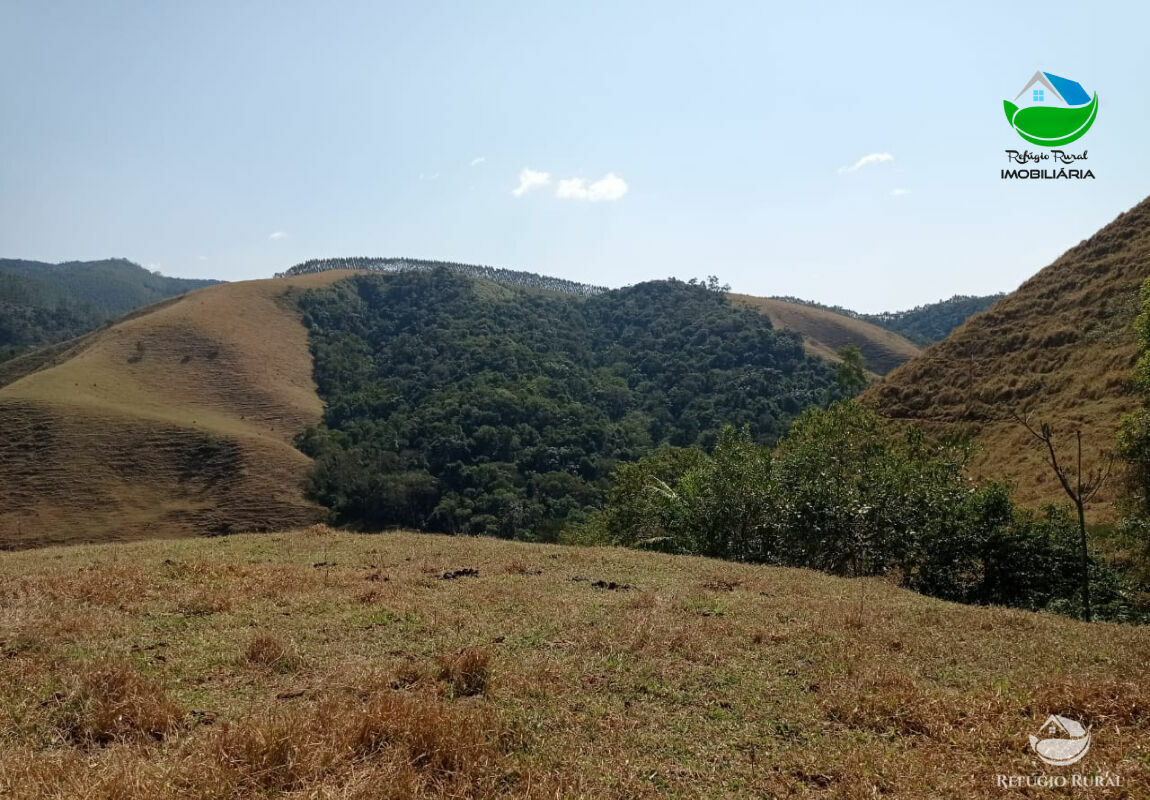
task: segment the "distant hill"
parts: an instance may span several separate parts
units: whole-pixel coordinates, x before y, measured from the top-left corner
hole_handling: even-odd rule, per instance
[[[608,288],[523,271],[469,264],[422,259],[362,257],[342,257],[310,260],[294,266],[275,277],[287,277],[317,273],[334,270],[352,270],[383,273],[419,272],[440,269],[467,277],[483,279],[517,287],[582,296],[588,296],[606,292]]]
[[[989,308],[1005,295],[999,293],[985,296],[956,295],[950,299],[918,306],[909,310],[876,314],[861,314],[860,318],[900,334],[913,341],[924,346],[943,339],[972,316]]]
[[[869,314],[857,312],[837,305],[826,305],[793,297],[777,297],[771,299],[820,309],[851,318],[871,323],[898,334],[920,346],[925,346],[943,339],[971,316],[984,310],[1003,297],[1003,293],[984,296],[956,295],[949,299],[923,305],[907,310]]]
[[[50,543],[144,538],[283,528],[315,521],[323,512],[303,495],[311,460],[292,445],[298,433],[326,418],[327,438],[304,440],[339,490],[382,505],[397,501],[415,516],[438,510],[432,529],[489,531],[489,525],[545,528],[596,501],[615,461],[638,457],[660,442],[707,442],[723,422],[747,423],[762,442],[773,441],[806,406],[827,403],[839,393],[831,366],[805,355],[799,335],[774,329],[764,316],[732,305],[721,292],[702,284],[665,281],[589,294],[519,288],[449,270],[379,275],[327,270],[278,279],[217,285],[158,303],[82,337],[34,351],[0,366],[0,546],[25,547]],[[302,290],[320,290],[348,277],[352,281],[306,295],[311,344],[298,307]],[[377,472],[362,473],[355,464],[372,464]]]
[[[831,361],[838,361],[838,351],[845,346],[856,345],[863,354],[865,368],[878,375],[885,374],[921,352],[921,348],[910,340],[850,312],[838,311],[806,302],[732,294],[732,300],[766,314],[777,328],[795,331],[802,335],[808,354]]]
[[[657,282],[615,290],[511,270],[390,258],[358,271],[335,269],[366,264],[336,259],[298,265],[288,277],[214,286],[161,300],[162,293],[190,288],[196,283],[162,278],[126,261],[56,266],[9,262],[9,300],[44,309],[78,295],[101,316],[125,311],[128,303],[151,303],[87,334],[43,346],[0,366],[0,547],[272,529],[311,522],[323,512],[303,495],[312,461],[293,445],[299,432],[321,421],[326,403],[332,440],[352,455],[329,464],[343,469],[360,457],[403,473],[403,480],[378,484],[393,495],[406,485],[417,504],[429,482],[421,475],[460,446],[479,460],[445,460],[433,478],[439,516],[485,530],[490,520],[527,520],[537,511],[553,521],[596,502],[613,461],[637,456],[657,442],[706,443],[722,422],[748,423],[761,441],[771,442],[804,407],[835,397],[834,369],[826,363],[843,344],[859,344],[872,371],[882,371],[917,352],[912,342],[867,322],[805,306],[723,294],[716,282]],[[385,299],[387,285],[404,286],[435,270],[456,279],[447,294]],[[308,311],[315,362],[298,303],[302,291],[325,287],[358,276]],[[492,408],[535,416],[507,427]],[[38,343],[76,334],[66,320]],[[371,387],[357,369],[388,368]],[[522,474],[546,475],[527,486],[514,472],[530,460]],[[326,452],[312,440],[308,453],[323,460]],[[423,397],[396,408],[387,398]],[[382,442],[398,452],[383,458]],[[583,498],[564,510],[565,497]],[[356,437],[374,442],[357,450]]]
[[[1069,455],[1072,430],[1082,428],[1085,459],[1095,465],[1113,447],[1121,416],[1133,409],[1132,372],[1137,352],[1131,324],[1136,313],[1140,283],[1150,276],[1150,200],[1145,200],[1066,253],[986,311],[976,315],[942,341],[899,368],[865,394],[887,416],[928,423],[944,430],[973,431],[980,450],[971,466],[974,473],[1016,481],[1020,499],[1036,503],[1066,500],[1038,445],[1011,414],[1032,415],[1034,421],[1049,422],[1060,435]],[[1121,484],[1117,477],[1108,484],[1111,499]]]
[[[211,285],[218,281],[184,279],[165,277],[124,259],[52,264],[27,260],[0,259],[0,362],[25,350],[73,338],[131,310],[195,289]]]
[[[288,279],[221,284],[169,299],[132,313],[109,327],[0,363],[0,549],[66,542],[118,540],[273,529],[312,522],[323,512],[301,496],[309,460],[291,444],[295,434],[321,417],[322,405],[315,391],[307,335],[291,297],[300,291],[346,277],[348,273],[334,272]]]
[[[775,327],[796,332],[803,336],[808,354],[833,362],[838,360],[837,351],[846,345],[857,345],[863,353],[867,369],[876,374],[883,374],[919,352],[919,347],[903,337],[884,330],[853,312],[792,299],[772,299],[730,294],[731,300],[768,315]],[[468,277],[489,280],[526,289],[588,297],[607,292],[607,288],[528,272],[477,265],[407,258],[350,257],[311,260],[294,266],[276,277],[311,274],[332,270],[354,270],[383,273],[394,273],[442,269]]]

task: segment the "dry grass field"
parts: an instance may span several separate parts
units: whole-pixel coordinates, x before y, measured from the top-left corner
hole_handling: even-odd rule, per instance
[[[1041,447],[1010,415],[1014,413],[1050,423],[1062,437],[1064,462],[1071,454],[1072,430],[1082,428],[1085,457],[1093,468],[1115,447],[1120,418],[1138,405],[1132,391],[1132,369],[1138,353],[1131,324],[1137,312],[1139,286],[1150,274],[1150,203],[1147,199],[1087,240],[1073,248],[984,313],[975,315],[943,341],[896,370],[865,394],[887,416],[921,422],[940,430],[973,430],[980,451],[971,466],[973,474],[1015,481],[1020,501],[1032,504],[1066,501]],[[1099,522],[1114,518],[1112,503],[1122,483],[1113,478],[1091,517]]]
[[[413,534],[353,535],[318,527],[289,533],[61,547],[6,554],[0,568],[0,796],[18,798],[495,798],[795,797],[874,798],[1146,797],[1150,791],[1150,630],[1006,610],[957,606],[900,590],[882,582],[615,549],[585,549]],[[1051,712],[1091,725],[1092,747],[1074,768],[1042,767],[1027,741]],[[1122,788],[1030,790],[998,788],[996,774],[1070,774],[1120,776]]]
[[[792,330],[803,335],[805,349],[809,355],[838,362],[838,350],[847,345],[857,345],[863,354],[865,368],[877,375],[885,374],[919,354],[922,348],[903,336],[866,321],[849,317],[825,309],[774,299],[731,294],[732,301],[755,309],[768,316],[776,328]]]
[[[8,548],[64,542],[112,540],[290,527],[316,520],[317,510],[301,498],[300,485],[309,461],[291,445],[293,435],[321,415],[322,407],[314,387],[307,335],[289,294],[337,280],[348,274],[334,272],[281,280],[254,281],[210,287],[141,310],[103,330],[5,364],[0,372],[0,540]]]

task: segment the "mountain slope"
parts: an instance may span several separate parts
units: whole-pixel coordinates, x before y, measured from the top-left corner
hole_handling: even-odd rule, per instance
[[[901,335],[885,329],[873,323],[823,307],[773,298],[764,298],[732,293],[731,299],[735,302],[755,309],[767,315],[776,327],[796,331],[802,335],[807,352],[811,355],[833,361],[838,361],[838,350],[847,345],[858,346],[863,355],[865,367],[873,373],[884,374],[919,354],[922,348]]]
[[[74,337],[126,312],[182,293],[215,284],[219,281],[182,279],[161,276],[124,259],[54,264],[11,259],[0,259],[0,360],[24,350]]]
[[[1136,313],[1139,284],[1150,275],[1150,200],[1145,200],[1072,249],[985,312],[974,316],[945,339],[898,369],[865,395],[890,417],[926,422],[940,429],[972,431],[981,450],[971,466],[974,474],[1016,480],[1021,500],[1035,503],[1065,500],[1040,448],[1011,414],[1030,415],[1035,422],[1049,422],[1061,436],[1066,460],[1070,455],[1070,437],[1074,428],[1083,430],[1084,459],[1092,466],[1101,462],[1103,451],[1112,451],[1121,416],[1136,407],[1132,392],[1132,369],[1137,354],[1131,324]],[[1120,481],[1112,478],[1106,500],[1113,500]],[[1098,517],[1112,516],[1112,508],[1101,508]]]
[[[322,408],[315,391],[306,332],[289,294],[334,281],[347,274],[334,272],[293,278],[218,285],[162,302],[81,339],[16,359],[0,368],[0,523],[0,546],[17,547],[64,541],[91,541],[282,527],[314,520],[318,510],[302,499],[300,486],[309,461],[292,446],[292,437],[307,424],[318,421]]]

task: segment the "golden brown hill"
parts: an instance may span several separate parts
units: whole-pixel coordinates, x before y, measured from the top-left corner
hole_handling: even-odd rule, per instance
[[[302,498],[301,483],[309,461],[291,445],[294,434],[321,416],[322,406],[314,387],[306,331],[288,295],[301,289],[331,283],[349,273],[331,273],[212,286],[139,311],[106,329],[4,365],[0,378],[0,547],[24,547],[59,542],[100,541],[272,529],[315,521],[319,510]]]
[[[1137,312],[1138,287],[1150,274],[1150,203],[1149,199],[1125,213],[1089,239],[1072,248],[986,312],[974,316],[944,340],[895,371],[865,395],[890,417],[927,422],[940,429],[966,428],[975,435],[980,450],[971,466],[975,477],[1007,478],[1017,484],[1020,499],[1031,504],[1066,501],[1037,443],[1011,415],[1031,416],[1033,422],[1048,422],[1061,437],[1066,462],[1071,456],[1070,440],[1074,429],[1083,430],[1084,458],[1091,466],[1103,461],[1102,451],[1113,450],[1121,417],[1137,406],[1132,391],[1132,369],[1137,353],[1131,324]],[[1095,515],[1098,520],[1112,518],[1120,480],[1112,479]]]
[[[883,375],[922,352],[919,346],[902,336],[869,322],[840,314],[826,309],[775,299],[731,294],[732,301],[755,309],[767,315],[776,328],[792,330],[802,334],[806,351],[809,355],[838,362],[838,351],[844,346],[855,345],[862,351],[866,368],[875,374]]]

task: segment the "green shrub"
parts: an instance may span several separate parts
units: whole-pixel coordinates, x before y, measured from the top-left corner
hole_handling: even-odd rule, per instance
[[[961,444],[928,442],[918,431],[901,429],[859,404],[845,400],[826,409],[807,410],[773,453],[754,442],[746,429],[724,428],[711,455],[697,450],[667,449],[617,469],[607,505],[586,523],[566,532],[563,540],[575,543],[620,544],[745,561],[814,568],[847,576],[891,575],[908,588],[953,601],[1079,613],[1079,562],[1076,522],[1066,509],[1051,507],[1039,512],[1017,509],[1004,485],[974,486],[961,471],[967,451]],[[1091,568],[1101,618],[1131,619],[1124,586],[1114,571],[1095,561]]]

